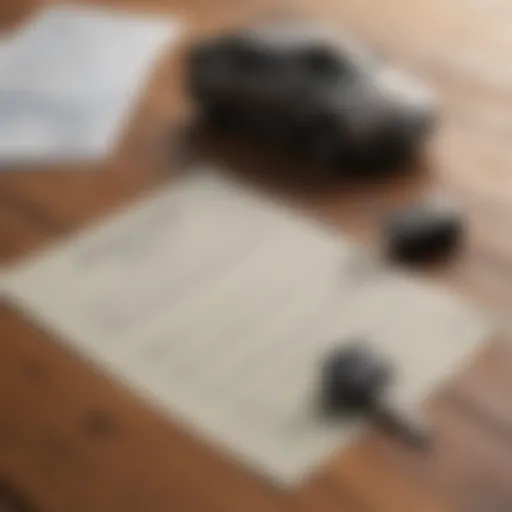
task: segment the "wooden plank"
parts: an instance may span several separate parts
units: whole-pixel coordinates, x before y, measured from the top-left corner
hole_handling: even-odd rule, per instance
[[[333,483],[326,471],[322,471],[304,484],[299,489],[290,492],[287,501],[287,505],[291,511],[296,512],[365,512],[358,500],[357,496],[353,496],[345,489]]]
[[[386,458],[375,443],[363,441],[353,446],[336,461],[332,463],[330,470],[331,477],[341,488],[346,490],[358,500],[359,505],[362,509],[374,512],[391,512],[411,510],[419,512],[452,512],[456,510],[456,505],[448,496],[436,490],[434,486],[427,485],[414,475],[406,472],[390,458]]]
[[[42,248],[57,236],[57,228],[43,213],[41,216],[39,211],[35,211],[25,204],[20,203],[2,202],[2,198],[0,193],[0,264],[5,265],[16,262],[20,258],[25,256]]]

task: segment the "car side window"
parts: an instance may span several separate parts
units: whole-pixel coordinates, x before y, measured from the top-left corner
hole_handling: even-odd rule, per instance
[[[330,81],[343,81],[348,80],[354,76],[356,72],[355,65],[348,57],[326,45],[316,45],[302,49],[296,56],[297,63],[304,78],[319,82]]]

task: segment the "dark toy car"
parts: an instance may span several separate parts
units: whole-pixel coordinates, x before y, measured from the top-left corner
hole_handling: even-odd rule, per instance
[[[285,145],[321,163],[379,167],[397,166],[417,153],[433,124],[435,108],[430,92],[407,76],[383,62],[342,35],[323,26],[306,23],[269,22],[201,42],[192,49],[189,60],[188,85],[203,117],[216,126],[256,136],[280,145]]]

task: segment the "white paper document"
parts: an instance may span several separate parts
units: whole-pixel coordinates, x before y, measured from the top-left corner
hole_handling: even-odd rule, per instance
[[[73,159],[95,159],[104,157],[114,149],[118,139],[159,56],[177,42],[181,26],[175,18],[153,17],[122,11],[106,11],[85,6],[63,4],[47,7],[38,13],[17,31],[0,41],[0,167],[27,162],[43,163]]]
[[[364,423],[327,424],[317,409],[319,371],[328,349],[365,338],[396,364],[397,374],[390,394],[399,406],[417,408],[440,386],[467,365],[492,332],[493,322],[484,314],[449,292],[384,267],[339,233],[333,233],[238,184],[216,170],[198,169],[180,182],[166,186],[105,222],[10,270],[1,283],[7,299],[54,334],[73,351],[91,360],[161,408],[165,413],[280,485],[294,484],[362,432]]]

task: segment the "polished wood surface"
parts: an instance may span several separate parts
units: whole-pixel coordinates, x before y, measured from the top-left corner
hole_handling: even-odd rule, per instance
[[[509,284],[512,259],[509,140],[512,134],[512,74],[510,70],[512,5],[496,0],[389,0],[385,3],[367,0],[301,2],[290,0],[110,0],[97,3],[159,13],[180,13],[189,26],[181,51],[162,59],[117,152],[107,161],[88,168],[75,164],[40,171],[37,167],[0,172],[0,258],[5,266],[61,239],[183,171],[186,161],[206,156],[232,164],[247,178],[329,222],[349,231],[371,246],[375,244],[376,211],[409,200],[431,188],[441,188],[458,201],[468,217],[468,245],[453,264],[430,271],[430,279],[439,279],[500,312],[507,312],[512,294]],[[52,512],[160,512],[278,512],[288,510],[308,512],[439,512],[460,510],[471,512],[510,512],[512,505],[512,352],[506,332],[490,342],[482,356],[427,406],[428,415],[439,433],[434,451],[423,457],[373,433],[344,453],[335,455],[313,478],[297,489],[284,491],[273,488],[172,423],[135,396],[70,353],[7,306],[0,305],[0,482],[17,496],[23,496],[25,509]],[[424,164],[410,173],[371,186],[341,185],[320,179],[312,180],[310,170],[239,144],[227,144],[200,134],[184,137],[180,128],[187,118],[187,103],[180,84],[182,51],[190,39],[274,12],[303,13],[337,22],[375,44],[402,65],[432,82],[445,102],[442,123]],[[40,5],[35,1],[0,2],[2,27],[14,27]]]

